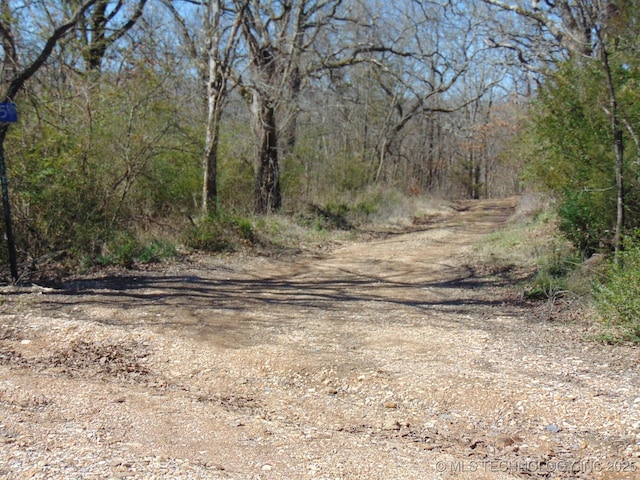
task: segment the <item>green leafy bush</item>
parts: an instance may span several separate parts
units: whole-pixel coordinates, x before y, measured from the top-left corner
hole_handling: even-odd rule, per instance
[[[138,260],[143,263],[151,263],[175,257],[178,253],[174,244],[165,240],[161,240],[155,239],[145,245],[138,255]]]
[[[244,140],[251,137],[252,133],[248,126],[233,122],[229,126],[221,129],[221,141],[219,146],[218,183],[218,206],[226,211],[231,211],[242,214],[247,214],[253,210],[254,196],[254,182],[253,151],[251,143]]]
[[[116,265],[130,268],[136,263],[150,263],[155,262],[173,257],[177,255],[176,247],[171,243],[163,240],[155,239],[145,243],[140,241],[131,232],[118,232],[110,242],[103,246],[101,254],[97,257],[96,262],[99,265]]]
[[[612,238],[616,223],[616,186],[614,142],[610,121],[602,106],[602,99],[606,97],[606,82],[598,63],[581,61],[563,63],[541,89],[537,99],[533,104],[527,133],[522,140],[522,154],[529,160],[525,180],[532,181],[556,199],[560,218],[560,229],[581,253],[587,257],[598,251],[607,252],[612,250]],[[637,154],[633,140],[625,131],[622,138],[626,145],[624,163],[626,189],[625,194],[625,228],[627,232],[640,226],[640,213],[637,200],[638,180],[637,169],[634,164]],[[626,92],[634,83],[627,68],[616,63],[614,79],[620,92]],[[626,94],[619,97],[626,115],[639,115],[634,96],[626,98]]]
[[[101,265],[118,265],[130,268],[133,264],[137,255],[141,252],[141,247],[139,243],[132,234],[123,232],[116,235],[113,241],[104,246],[102,254],[97,259],[97,263]]]
[[[198,250],[213,252],[236,251],[239,247],[249,244],[253,244],[257,242],[257,237],[255,229],[251,220],[247,218],[231,215],[220,212],[215,215],[209,216],[187,230],[183,236],[184,243],[189,247]]]
[[[566,192],[563,199],[559,205],[560,230],[585,257],[589,257],[598,251],[609,247],[612,225],[610,219],[615,217],[615,198],[606,192]]]
[[[640,233],[627,240],[625,250],[619,253],[618,261],[611,263],[602,281],[595,284],[593,294],[599,312],[606,323],[612,326],[622,328],[629,337],[636,340],[640,340]]]
[[[150,261],[171,254],[170,240],[163,246],[155,240],[147,245],[145,238],[175,238],[175,227],[196,208],[201,187],[200,145],[191,140],[191,125],[177,114],[175,100],[169,86],[155,71],[141,68],[131,77],[114,84],[105,79],[98,85],[93,78],[75,77],[70,88],[75,101],[69,101],[56,90],[56,85],[45,82],[36,86],[20,105],[21,121],[11,129],[7,144],[7,152],[16,238],[20,256],[36,258],[53,251],[65,251],[72,269],[74,259],[79,267],[101,264],[129,265],[137,261]]]

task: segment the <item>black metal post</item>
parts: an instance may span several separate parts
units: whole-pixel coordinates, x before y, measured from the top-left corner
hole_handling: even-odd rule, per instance
[[[4,156],[4,150],[3,141],[6,135],[6,126],[0,126],[0,181],[2,189],[2,197],[3,207],[6,229],[6,234],[8,246],[11,275],[14,283],[18,281],[17,257],[14,237],[13,236],[11,214],[8,185],[6,171],[6,166]]]

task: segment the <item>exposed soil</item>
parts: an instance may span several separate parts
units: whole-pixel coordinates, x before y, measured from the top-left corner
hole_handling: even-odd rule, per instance
[[[640,478],[640,350],[633,346],[608,346],[584,339],[591,323],[580,316],[555,318],[540,313],[544,307],[524,303],[513,283],[516,272],[479,268],[471,247],[484,235],[502,227],[513,213],[514,201],[484,201],[469,204],[446,217],[433,217],[417,223],[415,231],[341,245],[321,254],[276,258],[235,255],[220,257],[199,256],[152,271],[131,271],[117,275],[78,279],[53,287],[3,287],[0,300],[0,478],[365,479]]]

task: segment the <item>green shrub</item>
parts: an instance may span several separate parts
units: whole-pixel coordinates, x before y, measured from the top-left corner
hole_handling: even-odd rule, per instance
[[[64,85],[64,96],[49,82],[37,83],[20,102],[21,121],[11,129],[6,143],[16,239],[20,256],[36,258],[53,251],[65,251],[69,268],[111,264],[129,265],[137,261],[150,261],[171,254],[171,247],[157,242],[146,243],[139,238],[174,238],[175,219],[184,218],[196,209],[201,189],[200,145],[194,132],[198,123],[197,111],[183,119],[175,106],[180,104],[169,84],[152,69],[135,69],[135,76],[124,78],[116,85],[105,76],[98,86],[93,78],[74,77],[69,85]],[[128,232],[146,230],[139,237]]]
[[[612,225],[610,219],[615,217],[615,198],[603,192],[567,192],[562,202],[559,206],[559,212],[560,222],[559,227],[563,234],[583,253],[585,257],[589,257],[600,250],[607,249],[611,234],[610,230]]]
[[[110,265],[122,266],[126,268],[130,268],[136,263],[151,263],[176,256],[177,252],[174,245],[168,241],[154,239],[146,243],[141,242],[131,232],[118,232],[111,241],[108,242],[103,246],[101,254],[96,258],[95,262],[99,265],[105,266]]]
[[[309,212],[298,215],[298,220],[301,225],[317,231],[328,230],[349,230],[353,228],[351,224],[347,218],[350,211],[349,207],[346,203],[330,202],[323,206],[313,204],[309,206]]]
[[[134,236],[127,232],[122,232],[115,235],[114,239],[104,245],[101,254],[97,257],[96,262],[100,265],[118,265],[130,268],[133,264],[138,254],[141,250],[141,246]]]
[[[230,119],[231,125],[221,127],[221,139],[218,152],[219,158],[217,177],[218,187],[218,206],[225,211],[231,211],[246,214],[253,211],[254,197],[254,172],[252,143],[244,140],[252,137],[252,133],[248,125],[241,124],[236,121]]]
[[[158,240],[156,239],[146,244],[140,251],[137,260],[143,263],[152,263],[168,259],[177,256],[177,251],[174,244],[165,240]]]
[[[234,251],[233,245],[228,236],[218,225],[209,221],[207,221],[202,224],[194,226],[186,230],[183,236],[183,241],[187,246],[196,250],[201,250],[211,252],[215,252]]]
[[[593,294],[599,312],[606,323],[615,327],[619,327],[631,338],[640,339],[640,234],[636,234],[633,238],[627,239],[624,251],[619,253],[618,262],[612,262],[605,274],[604,279],[594,285]]]
[[[230,219],[230,223],[236,228],[238,233],[241,238],[251,243],[256,243],[257,239],[253,224],[251,220],[246,218],[238,217]]]
[[[522,153],[528,161],[524,179],[533,182],[557,199],[561,230],[574,245],[587,257],[598,251],[606,253],[612,250],[612,238],[617,216],[616,207],[617,201],[614,140],[609,119],[601,104],[602,99],[607,94],[604,89],[607,84],[597,62],[578,61],[565,62],[543,85],[536,100],[531,105],[530,121],[522,140]],[[640,213],[638,206],[638,178],[635,163],[637,155],[633,140],[624,131],[624,140],[626,147],[623,163],[626,189],[625,196],[625,228],[630,229],[640,226]],[[625,110],[625,116],[638,114],[636,94],[626,98],[626,92],[635,90],[629,82],[629,65],[616,64],[614,79],[620,92],[621,111]]]
[[[198,250],[213,252],[236,251],[241,245],[253,244],[257,242],[257,236],[252,221],[249,219],[223,213],[220,213],[206,218],[199,223],[186,230],[183,239],[184,243],[189,247]]]

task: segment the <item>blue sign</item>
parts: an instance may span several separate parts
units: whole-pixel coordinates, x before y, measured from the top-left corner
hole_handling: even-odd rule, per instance
[[[0,102],[0,122],[12,123],[18,121],[18,117],[15,103],[7,102]]]

